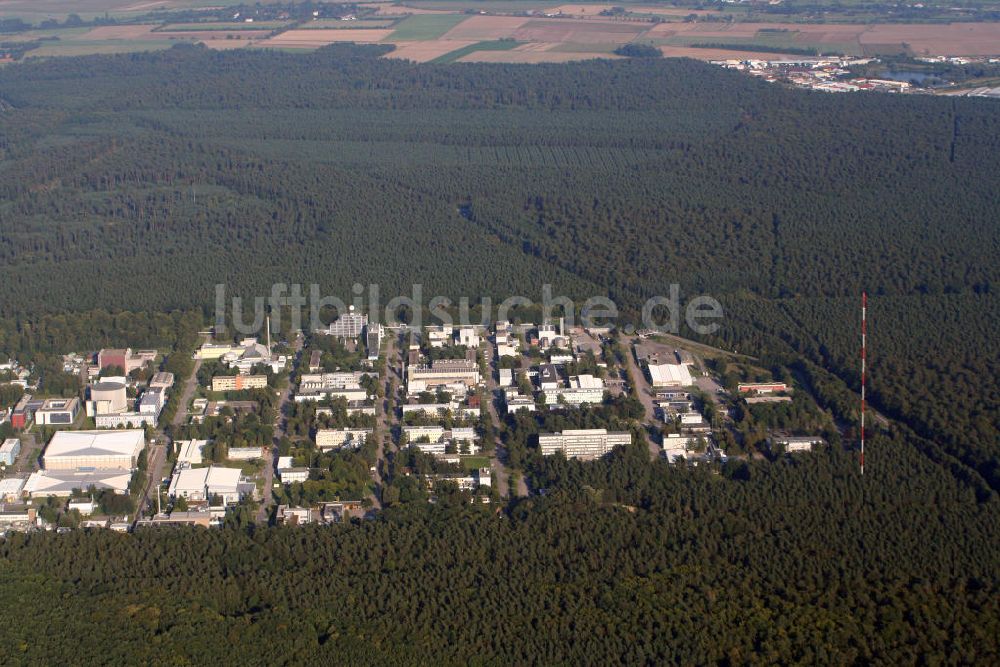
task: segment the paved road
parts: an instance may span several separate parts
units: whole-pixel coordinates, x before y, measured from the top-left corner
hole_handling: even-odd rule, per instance
[[[273,495],[272,490],[278,447],[281,440],[287,433],[287,422],[284,412],[294,393],[294,386],[290,380],[288,386],[281,396],[276,413],[276,422],[271,445],[266,452],[264,459],[264,475],[263,496],[256,519],[258,523],[266,523]],[[291,366],[293,372],[298,367],[304,342],[303,335],[299,333],[293,345],[294,353]]]
[[[155,444],[151,444],[147,452],[147,469],[146,484],[139,501],[132,523],[133,527],[145,511],[153,510],[157,502],[152,499],[152,495],[160,492],[160,487],[165,473],[164,468],[167,458],[168,439],[162,430],[158,429],[155,435]],[[171,424],[175,429],[184,425],[188,414],[188,409],[197,386],[197,376],[202,364],[201,360],[196,360],[188,377],[182,379],[183,384],[177,410]]]
[[[501,393],[498,382],[499,370],[497,366],[498,362],[495,352],[495,346],[487,341],[485,345],[485,356],[489,372],[486,380],[488,409],[496,433],[499,434],[500,420],[497,408],[497,403],[500,399]],[[491,457],[491,466],[497,482],[497,491],[501,497],[509,497],[510,493],[509,483],[510,472],[502,460],[506,457],[506,452],[498,434],[494,443],[494,451]],[[517,482],[515,492],[517,496],[524,497],[529,495],[529,490],[523,476],[516,476]]]
[[[40,444],[36,444],[35,434],[28,432],[22,432],[15,435],[20,441],[21,445],[21,449],[14,463],[13,472],[16,474],[33,473],[39,466],[38,456],[32,456],[37,452],[34,450],[43,448]]]
[[[626,355],[628,366],[634,385],[631,389],[643,405],[645,416],[643,424],[648,427],[655,426],[655,409],[651,387],[637,361],[635,344],[637,337],[627,337],[622,339],[623,344],[627,346]],[[661,454],[660,446],[652,438],[647,437],[651,459],[656,460]]]
[[[382,509],[382,490],[387,480],[387,463],[385,456],[387,449],[394,449],[392,430],[395,423],[395,408],[394,399],[399,380],[401,359],[399,355],[395,332],[390,331],[386,337],[385,360],[384,368],[379,380],[384,392],[384,397],[376,402],[377,434],[377,458],[372,475],[375,491],[372,495],[373,508]]]

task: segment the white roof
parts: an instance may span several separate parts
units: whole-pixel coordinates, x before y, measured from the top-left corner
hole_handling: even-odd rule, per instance
[[[187,440],[176,443],[180,446],[177,463],[186,463],[192,465],[197,465],[202,463],[202,448],[207,444],[207,440]]]
[[[293,467],[293,457],[289,456],[284,456],[278,458],[277,466],[278,470],[289,469]]]
[[[693,379],[687,366],[683,364],[666,364],[654,365],[650,364],[649,370],[653,385],[670,385],[687,386],[693,384]]]
[[[5,453],[13,451],[14,447],[19,446],[19,440],[15,438],[10,438],[5,440],[0,448],[0,453]]]
[[[24,491],[32,495],[42,495],[69,496],[72,490],[76,489],[85,490],[92,486],[98,489],[111,489],[118,493],[126,493],[131,479],[131,472],[123,469],[109,469],[104,470],[76,471],[72,470],[36,471],[29,477],[24,487]]]
[[[145,432],[141,430],[113,431],[59,431],[53,437],[45,451],[45,458],[65,456],[69,457],[92,456],[130,456],[137,455],[145,445]]]
[[[171,495],[188,492],[201,492],[208,488],[209,493],[237,493],[242,470],[238,468],[211,467],[204,468],[193,468],[177,471],[172,479],[169,491]]]
[[[592,389],[603,388],[604,384],[601,379],[589,374],[583,374],[571,378],[571,385],[576,388],[583,389]]]
[[[20,478],[12,477],[10,478],[0,479],[0,499],[9,496],[19,496],[26,483],[26,478]]]

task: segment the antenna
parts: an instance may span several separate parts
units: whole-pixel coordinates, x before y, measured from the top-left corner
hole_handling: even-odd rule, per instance
[[[860,418],[860,470],[862,477],[864,473],[865,422],[866,384],[866,335],[867,337],[866,324],[867,296],[866,292],[862,292],[861,346],[861,407]]]
[[[270,318],[269,314],[266,319],[267,346],[268,351],[269,355],[271,351],[271,341]]]

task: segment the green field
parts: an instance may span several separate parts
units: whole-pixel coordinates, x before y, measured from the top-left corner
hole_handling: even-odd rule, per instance
[[[462,465],[466,470],[470,470],[490,467],[490,461],[489,457],[483,456],[466,456],[461,458]]]
[[[333,29],[383,28],[391,27],[395,22],[395,19],[389,18],[379,18],[375,19],[361,19],[353,21],[344,21],[337,19],[319,19],[296,26],[296,30],[322,29],[326,30]]]
[[[431,61],[433,63],[452,63],[469,54],[482,51],[498,51],[511,50],[517,47],[521,43],[511,40],[496,40],[492,41],[484,41],[464,47],[448,53]]]
[[[393,41],[416,41],[431,40],[439,38],[468,17],[463,14],[446,14],[440,15],[427,14],[423,15],[411,15],[398,23],[392,37]]]
[[[96,54],[113,54],[162,50],[167,49],[177,43],[176,41],[164,40],[126,40],[104,41],[81,41],[52,42],[29,52],[26,57],[74,56]]]
[[[270,31],[290,25],[287,21],[263,21],[254,23],[236,22],[212,22],[180,23],[168,24],[156,29],[157,31],[178,32],[227,31]]]

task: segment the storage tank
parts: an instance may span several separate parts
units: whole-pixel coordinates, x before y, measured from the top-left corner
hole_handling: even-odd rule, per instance
[[[118,382],[102,381],[91,386],[91,400],[95,405],[97,414],[114,414],[127,411],[128,406],[127,393],[125,384]]]

